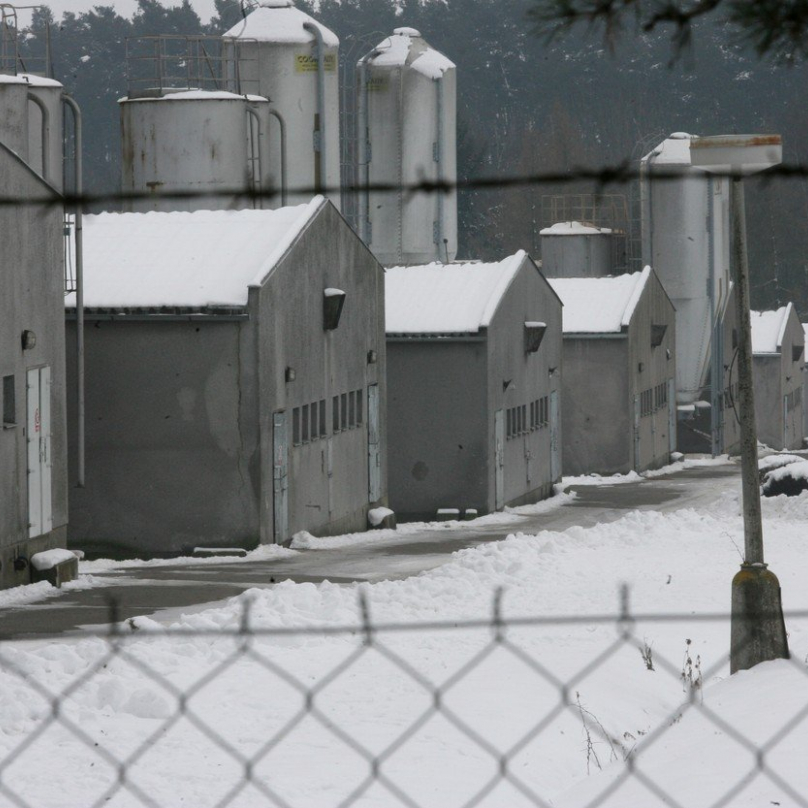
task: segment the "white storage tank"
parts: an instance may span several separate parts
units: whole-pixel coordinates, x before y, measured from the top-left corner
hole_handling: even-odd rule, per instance
[[[613,230],[575,221],[557,223],[540,231],[542,271],[547,278],[594,277],[606,277],[613,274]]]
[[[676,338],[677,404],[690,406],[702,398],[702,389],[708,381],[713,334],[725,311],[729,293],[730,269],[729,214],[729,184],[724,178],[714,177],[691,166],[690,153],[691,134],[674,133],[643,158],[641,167],[643,263],[652,265],[677,311]],[[655,173],[669,175],[654,181]]]
[[[32,74],[25,74],[21,76],[27,81],[29,94],[28,117],[29,164],[60,192],[63,188],[63,84],[53,79]],[[43,137],[46,145],[43,149]]]
[[[123,210],[136,212],[151,211],[237,209],[260,207],[261,201],[242,194],[259,188],[265,180],[268,158],[265,147],[266,138],[258,135],[268,127],[268,103],[265,98],[239,95],[223,91],[188,90],[167,93],[153,97],[124,98],[120,101],[122,136],[122,189],[124,194],[148,194],[148,198],[124,200]],[[189,194],[188,198],[170,198],[171,193]]]
[[[257,8],[223,35],[226,56],[237,59],[239,86],[242,92],[251,92],[268,98],[285,125],[285,161],[282,153],[280,126],[274,119],[269,130],[271,172],[274,186],[280,187],[284,161],[286,170],[287,204],[294,205],[309,201],[311,197],[328,189],[336,190],[327,196],[339,207],[340,167],[339,119],[338,38],[334,33],[294,6],[293,0],[261,0]],[[279,196],[272,207],[282,205]],[[323,58],[318,57],[322,48]]]
[[[0,141],[27,162],[29,155],[29,146],[28,97],[29,85],[24,77],[10,74],[0,74]]]
[[[429,46],[416,29],[398,28],[359,62],[359,212],[360,234],[382,264],[386,266],[427,263],[431,261],[451,262],[457,254],[457,195],[454,187],[447,193],[409,192],[401,189],[425,181],[445,182],[454,186],[457,177],[456,160],[456,68],[450,60]],[[394,191],[363,190],[376,185],[391,185],[400,188]]]

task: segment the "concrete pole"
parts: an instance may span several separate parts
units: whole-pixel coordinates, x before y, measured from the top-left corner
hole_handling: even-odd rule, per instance
[[[732,605],[730,665],[731,673],[750,668],[763,661],[789,657],[782,607],[779,581],[764,562],[762,520],[758,468],[757,440],[754,403],[748,261],[746,244],[745,205],[742,177],[732,179],[732,235],[739,331],[738,348],[738,374],[741,444],[742,490],[745,548],[744,561],[732,584]]]

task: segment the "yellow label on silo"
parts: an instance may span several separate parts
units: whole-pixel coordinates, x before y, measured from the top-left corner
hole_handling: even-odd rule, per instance
[[[295,73],[305,73],[316,72],[318,69],[318,60],[315,55],[304,53],[298,53],[294,55],[295,63]],[[326,53],[324,59],[324,68],[325,72],[336,72],[336,55],[332,53]]]
[[[386,74],[382,75],[376,75],[368,78],[367,87],[369,92],[383,91],[389,88],[389,75]]]

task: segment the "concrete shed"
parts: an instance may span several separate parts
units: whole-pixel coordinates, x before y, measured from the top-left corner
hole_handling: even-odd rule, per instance
[[[386,274],[387,348],[388,352],[390,492],[391,507],[406,518],[431,517],[441,508],[483,513],[548,497],[561,475],[561,302],[530,257],[522,251],[501,261],[492,263],[431,264],[387,269]]]
[[[65,401],[64,269],[62,212],[59,194],[16,154],[0,142],[0,187],[6,195],[52,203],[42,206],[24,204],[0,207],[0,383],[2,387],[2,424],[0,438],[0,588],[32,582],[30,559],[35,553],[67,545],[67,451]]]
[[[70,542],[93,551],[159,554],[184,552],[198,545],[253,547],[256,543],[283,543],[300,530],[323,534],[365,529],[370,507],[386,503],[384,271],[333,206],[319,196],[311,204],[271,211],[213,211],[99,215],[85,218],[87,485],[72,498]],[[75,322],[69,322],[69,338],[75,338]]]
[[[640,471],[665,465],[676,445],[675,356],[675,309],[654,272],[647,266],[642,272],[610,278],[559,278],[549,280],[564,304],[563,351],[564,377],[562,408],[564,472],[569,475],[594,473],[609,474]]]
[[[803,447],[803,394],[802,390],[805,336],[794,305],[790,303],[774,311],[751,312],[754,390],[758,441],[774,449],[797,449]]]

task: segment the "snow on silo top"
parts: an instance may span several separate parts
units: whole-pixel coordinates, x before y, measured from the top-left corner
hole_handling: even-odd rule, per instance
[[[374,55],[369,60],[373,65],[383,67],[402,67],[406,65],[432,79],[440,79],[446,71],[455,68],[455,64],[444,55],[427,44],[417,29],[402,27],[395,29],[393,34],[381,42],[375,49]]]
[[[782,343],[791,307],[790,303],[774,311],[750,311],[752,335],[752,354],[780,354]]]
[[[501,300],[526,258],[523,250],[499,262],[483,263],[432,264],[389,268],[385,272],[386,334],[444,334],[475,333],[489,325]]]
[[[672,134],[647,155],[643,158],[642,162],[650,162],[656,165],[661,164],[691,166],[690,147],[690,140],[697,136],[682,132]]]
[[[646,267],[642,272],[604,278],[553,278],[548,281],[563,302],[563,334],[576,334],[618,333],[630,324],[634,311],[650,275],[650,267]]]
[[[313,39],[313,34],[304,28],[305,23],[313,24],[321,31],[325,47],[339,47],[339,39],[332,31],[304,12],[296,8],[292,0],[262,0],[259,6],[223,35],[223,39],[239,39],[283,43],[310,43]]]
[[[611,234],[612,230],[582,223],[577,221],[555,223],[551,227],[544,228],[540,231],[540,235],[546,236],[596,235],[605,234]]]
[[[304,227],[326,201],[317,196],[310,204],[271,210],[121,213],[104,213],[84,217],[84,304],[89,309],[128,309],[242,307],[247,304],[249,286],[259,286],[288,250]],[[76,308],[75,292],[65,298],[66,308]]]

